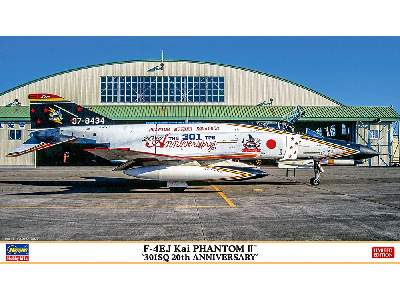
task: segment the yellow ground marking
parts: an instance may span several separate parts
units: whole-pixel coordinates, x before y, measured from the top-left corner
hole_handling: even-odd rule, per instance
[[[146,205],[139,206],[141,205],[121,206],[102,205],[94,206],[60,206],[52,205],[54,206],[31,205],[26,205],[24,206],[0,206],[0,209],[135,209],[158,208],[174,208],[178,209],[199,208],[224,208],[227,206],[217,205],[165,205],[151,206],[152,205],[144,206]]]
[[[260,188],[254,188],[253,191],[256,192],[263,192],[264,190]]]
[[[218,187],[214,185],[211,185],[211,186],[223,200],[227,203],[229,207],[233,208],[237,208],[237,207],[231,199],[227,197],[227,195]]]

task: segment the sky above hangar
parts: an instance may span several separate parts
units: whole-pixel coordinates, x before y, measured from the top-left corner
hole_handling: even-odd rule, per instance
[[[393,105],[400,112],[400,37],[0,37],[0,92],[37,78],[73,68],[94,64],[126,60],[149,59],[160,59],[163,48],[165,59],[175,59],[196,60],[229,64],[261,71],[299,83],[348,105]]]

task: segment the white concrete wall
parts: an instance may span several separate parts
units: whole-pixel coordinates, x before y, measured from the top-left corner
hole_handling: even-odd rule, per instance
[[[22,135],[21,140],[9,140],[9,130],[12,128],[8,128],[7,123],[2,122],[2,128],[0,128],[0,166],[15,166],[13,167],[24,166],[31,167],[35,166],[35,156],[33,153],[24,155],[17,157],[6,157],[7,154],[12,151],[17,147],[21,145],[23,142],[29,138],[29,134],[30,124],[26,124],[24,129],[22,129]],[[19,129],[18,124],[15,124],[15,129]]]
[[[359,125],[357,129],[356,142],[362,144],[366,145],[370,144],[371,148],[379,152],[381,155],[375,157],[370,159],[365,160],[365,163],[361,166],[388,166],[390,163],[389,150],[390,150],[388,145],[389,141],[388,135],[390,122],[370,123],[365,123]],[[377,139],[371,139],[369,136],[369,130],[379,130],[379,135]],[[393,153],[393,145],[391,151]]]

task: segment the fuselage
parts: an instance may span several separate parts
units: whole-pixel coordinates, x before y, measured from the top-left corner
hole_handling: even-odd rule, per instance
[[[340,142],[329,141],[305,135],[297,134],[270,128],[265,128],[251,125],[212,123],[196,123],[192,124],[141,124],[72,126],[60,128],[60,134],[64,136],[73,136],[78,138],[77,142],[100,145],[104,145],[110,149],[122,149],[160,155],[182,157],[211,156],[220,157],[241,154],[243,159],[269,159],[276,160],[313,159],[318,160],[328,158],[335,158],[356,155],[359,151],[353,144]]]

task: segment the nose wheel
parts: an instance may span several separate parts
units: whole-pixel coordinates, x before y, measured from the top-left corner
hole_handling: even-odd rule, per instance
[[[320,176],[324,171],[322,167],[320,162],[318,161],[314,161],[314,171],[315,177],[312,177],[310,180],[310,184],[314,186],[318,186],[320,183]]]
[[[314,177],[313,176],[310,180],[310,184],[314,186],[318,186],[320,184],[320,180]]]

